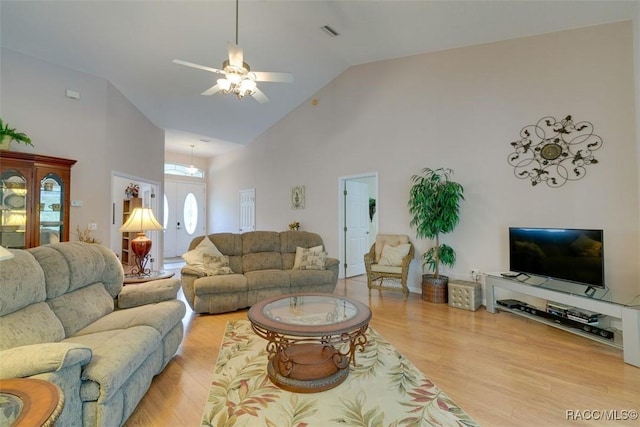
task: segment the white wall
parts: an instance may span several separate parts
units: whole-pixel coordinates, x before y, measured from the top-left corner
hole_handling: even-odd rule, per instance
[[[455,179],[466,188],[459,227],[444,239],[458,251],[458,262],[451,275],[468,275],[474,266],[484,271],[502,271],[508,269],[507,230],[509,226],[600,228],[605,230],[606,281],[611,288],[636,294],[640,289],[639,260],[639,186],[634,97],[632,22],[621,22],[368,64],[351,68],[313,96],[319,104],[308,102],[300,106],[247,147],[211,161],[209,185],[211,232],[238,230],[238,189],[256,187],[256,229],[284,230],[292,216],[289,200],[290,186],[306,185],[306,209],[295,212],[296,219],[322,235],[330,254],[338,254],[338,197],[336,193],[338,177],[376,171],[379,175],[379,229],[414,235],[407,207],[410,177],[425,167],[449,167],[455,170]],[[588,166],[586,178],[557,188],[532,185],[516,178],[506,159],[521,129],[547,115],[562,118],[570,113],[576,121],[589,120],[605,146],[595,154],[600,164]],[[413,239],[420,256],[431,244]],[[414,272],[412,288],[419,289],[419,275]]]
[[[13,144],[11,149],[41,154],[76,159],[77,163],[72,167],[71,200],[82,200],[84,206],[70,208],[72,240],[77,240],[74,234],[76,227],[85,228],[89,222],[98,223],[98,229],[93,235],[109,246],[112,217],[111,194],[111,176],[114,170],[124,175],[140,177],[152,182],[163,183],[164,143],[164,131],[155,126],[144,116],[109,82],[95,76],[65,68],[2,48],[1,52],[0,87],[0,105],[3,119],[30,136],[35,147]],[[79,101],[65,97],[65,89],[78,90],[81,95]],[[162,245],[161,239],[157,244]]]
[[[168,163],[174,163],[189,166],[191,163],[191,154],[178,153],[170,152],[166,152],[165,155],[165,161]],[[209,159],[204,157],[197,156],[197,148],[194,149],[193,162],[194,166],[203,170],[206,172],[208,168],[209,164]]]
[[[633,23],[633,27],[634,41],[633,45],[634,57],[635,94],[636,100],[635,104],[636,122],[636,147],[637,165],[640,165],[640,2],[635,2],[635,17]],[[640,250],[636,261],[637,265],[640,265]],[[640,192],[640,183],[639,181],[638,189]],[[640,194],[637,201],[640,203]],[[640,243],[640,234],[639,232],[638,237]],[[640,180],[640,174],[638,174],[638,179]],[[640,221],[640,214],[638,217],[638,221]]]

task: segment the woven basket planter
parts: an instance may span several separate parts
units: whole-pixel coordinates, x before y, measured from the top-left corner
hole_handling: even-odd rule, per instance
[[[422,300],[434,303],[448,303],[448,277],[441,274],[437,280],[433,275],[426,274],[422,276]]]

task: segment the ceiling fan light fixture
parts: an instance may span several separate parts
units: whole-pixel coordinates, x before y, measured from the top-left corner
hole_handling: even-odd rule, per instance
[[[239,90],[246,95],[251,95],[256,92],[255,91],[257,87],[256,82],[248,78],[245,78],[240,84]]]
[[[230,93],[232,84],[228,79],[224,78],[221,78],[217,80],[217,84],[220,89],[220,91],[224,94]]]
[[[237,85],[241,82],[243,78],[240,74],[234,73],[227,73],[226,75],[226,79],[233,85]]]
[[[270,101],[261,90],[257,88],[257,82],[267,82],[290,83],[294,82],[291,73],[269,72],[251,72],[251,68],[247,63],[243,61],[243,51],[238,44],[238,0],[236,0],[236,32],[235,43],[228,43],[228,59],[223,61],[222,69],[214,68],[177,59],[172,60],[177,64],[210,72],[224,75],[224,77],[216,80],[217,84],[201,93],[201,95],[212,95],[216,93],[227,94],[235,94],[238,99],[243,99],[246,95],[254,96],[257,102],[262,104]]]

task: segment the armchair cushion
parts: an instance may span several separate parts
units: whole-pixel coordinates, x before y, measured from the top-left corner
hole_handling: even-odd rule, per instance
[[[376,235],[375,252],[375,263],[379,263],[382,253],[385,244],[392,246],[397,246],[401,244],[409,244],[409,239],[408,235],[381,234]]]
[[[371,267],[371,271],[377,273],[384,273],[401,274],[403,270],[401,266],[388,266],[380,264],[372,264]]]
[[[396,246],[392,246],[385,244],[382,251],[381,256],[379,263],[380,265],[389,266],[401,266],[403,262],[403,258],[408,255],[411,245],[409,244],[404,244]]]

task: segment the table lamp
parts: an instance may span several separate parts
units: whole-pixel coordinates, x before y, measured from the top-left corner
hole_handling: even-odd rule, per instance
[[[12,258],[15,255],[9,251],[8,250],[1,246],[0,247],[0,261]]]
[[[127,220],[118,231],[123,232],[138,232],[137,237],[132,240],[130,244],[133,253],[136,266],[131,270],[131,274],[142,276],[150,276],[151,270],[146,267],[152,245],[152,241],[145,235],[145,231],[154,230],[163,230],[162,226],[155,218],[150,208],[135,208]]]

